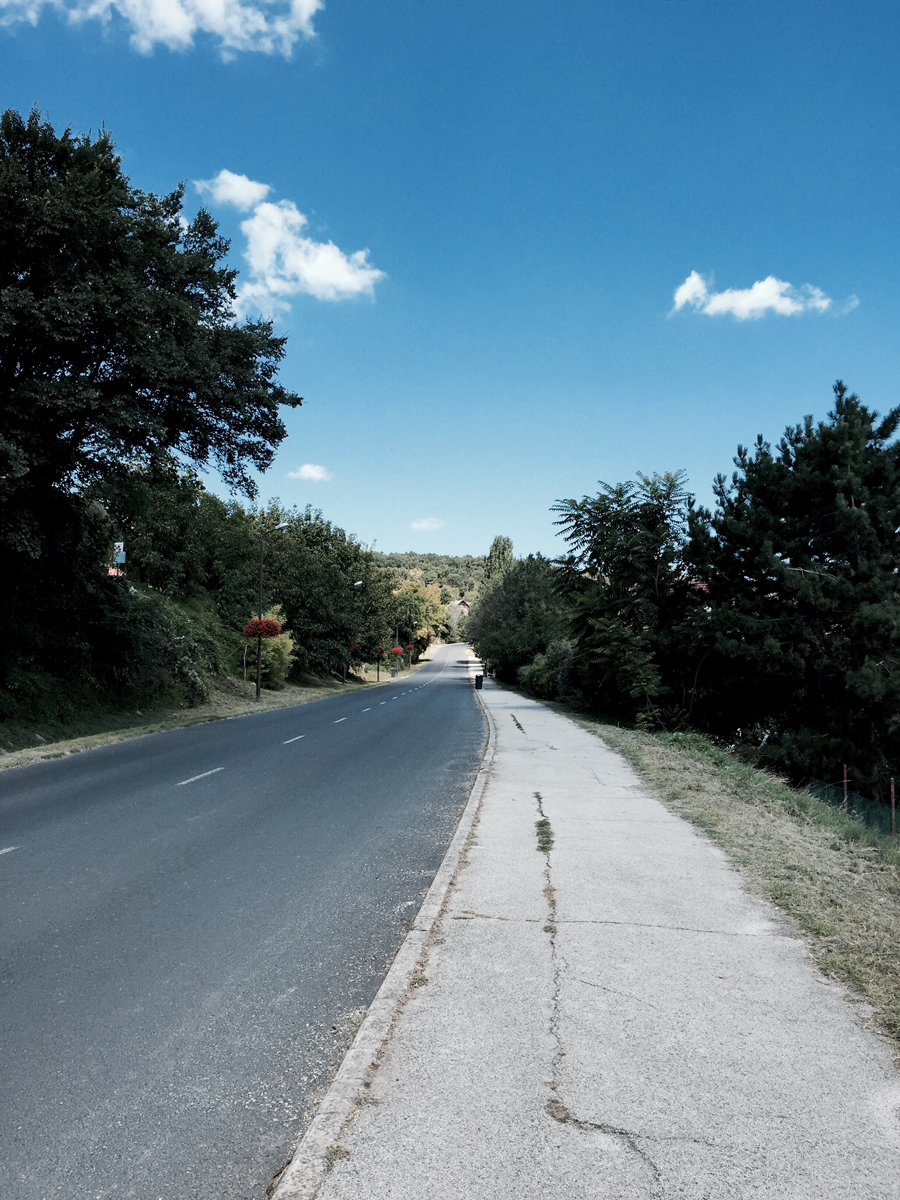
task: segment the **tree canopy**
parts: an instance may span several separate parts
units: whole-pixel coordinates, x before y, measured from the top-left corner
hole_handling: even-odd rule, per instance
[[[565,636],[568,630],[568,621],[564,603],[556,589],[553,565],[540,555],[530,555],[523,559],[514,560],[501,572],[495,573],[485,586],[468,617],[467,631],[477,652],[489,669],[505,680],[514,681],[518,670],[548,649],[551,643]]]
[[[511,567],[514,561],[513,546],[511,539],[503,535],[499,535],[493,539],[484,567],[484,578],[485,582],[500,576]]]
[[[125,649],[144,617],[106,573],[126,493],[171,519],[170,543],[144,552],[148,572],[166,576],[165,553],[178,542],[173,532],[193,503],[184,468],[215,468],[231,488],[252,498],[255,472],[265,470],[286,433],[279,408],[302,403],[275,378],[285,347],[267,322],[237,322],[234,317],[235,271],[222,264],[228,245],[205,210],[189,224],[182,215],[182,188],[162,197],[134,189],[123,173],[110,136],[58,133],[34,110],[26,119],[10,109],[0,117],[0,567],[11,628],[29,628],[28,646],[0,650],[0,664],[7,688],[50,672],[54,678],[92,678],[114,637],[124,656],[114,670],[127,673]]]
[[[49,496],[70,494],[123,469],[124,463],[148,463],[170,454],[199,466],[214,465],[228,484],[251,497],[256,492],[252,472],[266,469],[285,433],[278,408],[301,403],[274,379],[285,347],[267,322],[234,322],[235,272],[221,264],[229,246],[203,209],[190,225],[182,218],[182,188],[162,197],[132,189],[106,131],[94,138],[57,132],[34,111],[25,119],[11,109],[0,117],[0,496],[6,513],[3,531],[8,546],[30,556],[40,555]]]
[[[731,478],[716,477],[714,509],[696,508],[679,471],[601,487],[597,495],[561,501],[553,508],[569,549],[551,571],[514,564],[497,584],[490,580],[469,621],[475,643],[492,667],[541,695],[573,695],[609,716],[672,730],[692,726],[714,735],[750,759],[801,781],[839,782],[846,763],[854,787],[871,796],[885,795],[890,776],[900,775],[900,441],[900,406],[881,417],[838,381],[828,417],[788,427],[775,447],[759,436],[751,450],[739,445]],[[550,594],[556,595],[563,634],[536,647],[533,612],[551,610]]]
[[[377,559],[396,571],[400,579],[408,577],[417,578],[426,585],[435,583],[439,586],[444,604],[458,596],[473,599],[482,583],[485,560],[484,556],[453,556],[414,552],[394,553],[375,552]]]
[[[688,553],[707,593],[708,619],[704,632],[705,657],[698,681],[699,715],[709,729],[759,748],[762,760],[796,775],[823,774],[828,781],[839,778],[843,762],[849,764],[858,787],[877,790],[900,764],[900,583],[900,445],[893,439],[900,424],[900,407],[879,418],[839,381],[834,386],[835,404],[825,421],[789,427],[775,449],[759,436],[752,452],[739,446],[731,479],[716,478],[716,510],[693,514]]]
[[[684,472],[672,472],[614,485],[602,484],[598,495],[560,501],[553,508],[570,552],[558,561],[558,584],[571,603],[572,630],[583,671],[585,693],[612,713],[630,718],[652,718],[661,704],[667,708],[685,703],[684,679],[689,676],[684,659],[683,627],[692,594],[682,555],[691,496],[684,487]]]

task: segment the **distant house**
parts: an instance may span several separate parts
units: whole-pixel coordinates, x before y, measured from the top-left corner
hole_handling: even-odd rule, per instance
[[[463,617],[468,615],[471,605],[464,599],[460,598],[449,603],[446,607],[446,611],[449,619],[454,622]]]

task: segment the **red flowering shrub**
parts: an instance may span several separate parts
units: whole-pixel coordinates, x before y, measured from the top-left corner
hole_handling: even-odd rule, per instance
[[[263,638],[267,638],[280,636],[283,631],[281,624],[276,620],[265,618],[261,619],[257,618],[253,618],[248,622],[243,631],[245,636],[249,638],[259,636]]]
[[[392,648],[391,653],[395,655],[401,655],[405,652],[401,646],[396,646]]]

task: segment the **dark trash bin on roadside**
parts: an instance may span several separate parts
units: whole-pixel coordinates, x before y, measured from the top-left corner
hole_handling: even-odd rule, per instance
[[[483,674],[476,674],[475,679],[475,686],[476,690],[482,690],[484,677]]]

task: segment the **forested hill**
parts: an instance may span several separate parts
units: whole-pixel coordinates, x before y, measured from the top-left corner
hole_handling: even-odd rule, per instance
[[[412,552],[388,554],[376,552],[376,560],[391,568],[403,573],[420,572],[416,577],[426,586],[435,582],[440,588],[442,602],[446,604],[457,598],[465,598],[472,602],[483,581],[486,556],[452,556],[429,553],[424,554]]]

